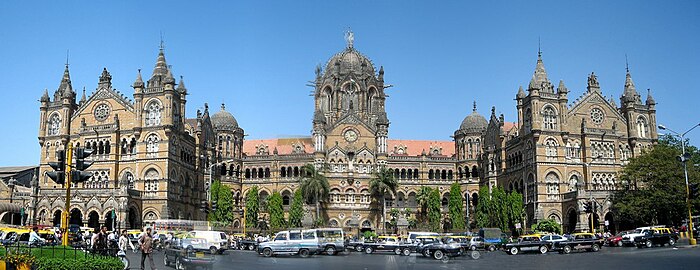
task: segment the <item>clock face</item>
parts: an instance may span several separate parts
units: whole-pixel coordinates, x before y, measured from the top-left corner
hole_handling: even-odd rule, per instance
[[[344,134],[344,138],[349,142],[353,142],[357,140],[358,136],[358,135],[355,130],[349,129],[351,130],[347,130]]]

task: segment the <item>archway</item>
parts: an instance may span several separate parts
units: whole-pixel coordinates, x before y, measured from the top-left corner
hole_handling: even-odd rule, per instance
[[[605,227],[606,231],[608,231],[613,234],[617,233],[616,232],[614,221],[614,217],[612,213],[613,212],[608,212],[605,216],[604,220],[605,220],[604,224],[608,224]]]
[[[600,227],[600,223],[599,216],[597,213],[594,213],[593,216],[593,226],[597,231]],[[589,221],[588,225],[589,223],[590,225],[590,220]],[[590,219],[590,217],[588,218]]]
[[[114,226],[115,226],[114,222],[115,220],[113,211],[108,211],[105,217],[105,221],[104,225],[107,226],[107,227],[109,231],[113,230]]]
[[[99,229],[100,225],[99,218],[99,214],[95,211],[91,211],[88,216],[88,227],[90,227],[94,229]],[[73,224],[72,221],[71,224]]]
[[[69,223],[70,225],[74,225],[83,226],[83,217],[82,213],[79,209],[75,208],[76,209],[71,210],[70,214]]]
[[[575,232],[578,221],[578,215],[574,209],[570,209],[567,214],[567,218],[568,220],[566,230],[567,233],[571,233]]]
[[[53,214],[53,218],[52,223],[54,227],[60,227],[61,223],[62,210],[56,210]]]
[[[138,213],[136,209],[134,208],[130,208],[128,214],[128,227],[132,229],[140,227],[138,225]]]

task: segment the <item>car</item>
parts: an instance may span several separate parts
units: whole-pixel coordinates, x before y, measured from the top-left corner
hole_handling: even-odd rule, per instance
[[[215,254],[221,254],[229,248],[228,240],[228,236],[224,232],[218,231],[198,231],[194,230],[196,231],[191,231],[187,234],[195,238],[204,238],[210,244],[209,249],[210,253]]]
[[[551,248],[556,242],[560,242],[567,241],[567,238],[561,235],[555,234],[549,234],[541,236],[541,240],[545,241],[545,242],[549,243],[549,246],[551,250]]]
[[[206,250],[206,247],[199,250],[193,248],[194,242],[206,242],[206,239],[198,238],[177,239],[176,237],[170,247],[164,249],[164,257],[163,262],[165,266],[174,266],[176,270],[203,268],[208,270],[213,269],[214,259],[213,255],[208,255],[202,250]]]
[[[628,234],[631,232],[629,231],[622,231],[624,232],[620,232],[617,234],[612,236],[605,239],[605,244],[610,247],[621,247],[624,245],[622,241],[623,236]]]
[[[408,233],[407,242],[411,243],[414,242],[417,237],[422,236],[426,236],[439,237],[439,234],[434,232],[410,232]]]
[[[449,257],[455,257],[460,256],[465,253],[465,247],[459,241],[455,241],[454,238],[444,238],[440,241],[434,242],[430,244],[424,245],[422,253],[425,257],[431,257],[437,260],[443,260]],[[477,259],[481,256],[478,251],[469,251],[469,253],[473,259]]]
[[[497,247],[493,245],[486,246],[486,244],[483,238],[479,236],[474,236],[469,239],[469,250],[476,250],[487,249],[490,251],[494,251]]]
[[[415,238],[413,242],[409,243],[403,247],[402,255],[408,255],[411,253],[404,250],[409,249],[426,257],[430,257],[430,253],[426,252],[426,247],[431,245],[440,241],[439,236],[427,235],[423,235]]]
[[[478,237],[479,235],[483,239],[485,248],[490,251],[494,251],[502,246],[505,241],[505,235],[500,228],[483,228],[479,230]]]
[[[648,248],[652,247],[655,245],[663,246],[667,244],[670,246],[675,246],[676,241],[678,240],[678,236],[675,232],[668,228],[652,228],[652,229],[645,231],[644,235],[635,237],[634,240],[635,245],[639,248],[647,247]]]
[[[507,254],[511,255],[515,255],[521,252],[534,251],[544,254],[549,250],[549,243],[541,240],[541,236],[537,234],[531,235],[523,235],[518,238],[517,242],[509,243],[505,244],[505,250]]]
[[[363,250],[364,241],[357,239],[353,239],[355,240],[351,240],[347,243],[347,247],[349,250],[353,250],[358,252],[362,252]]]
[[[636,237],[643,236],[648,231],[652,229],[652,227],[640,227],[623,236],[622,235],[622,239],[623,245],[628,246],[633,246],[635,245],[634,240]]]
[[[397,255],[402,255],[402,244],[399,238],[395,236],[379,236],[375,242],[367,242],[363,244],[363,249],[366,254],[371,254],[377,251],[390,251]]]
[[[206,239],[202,238],[196,238],[189,236],[191,237],[185,238],[174,238],[174,242],[173,240],[175,246],[180,246],[186,249],[197,251],[209,251],[210,244],[208,243]]]
[[[468,236],[456,235],[449,235],[451,236],[446,236],[442,239],[444,243],[458,243],[462,247],[462,251],[467,250],[476,250],[476,243],[472,248],[471,241],[472,237]],[[482,241],[482,245],[483,247],[483,243]]]
[[[319,228],[315,230],[320,243],[323,247],[323,252],[331,256],[336,254],[340,251],[345,251],[344,231],[339,228]]]
[[[260,243],[257,248],[257,252],[265,257],[271,257],[279,254],[298,255],[301,257],[305,258],[323,251],[324,250],[320,243],[315,230],[291,230],[289,231],[282,231],[276,234],[272,241]]]
[[[598,238],[592,233],[575,233],[568,236],[565,241],[554,242],[552,248],[553,250],[557,250],[561,254],[568,254],[573,251],[580,250],[585,250],[593,252],[598,252],[602,247],[604,243],[604,239]]]

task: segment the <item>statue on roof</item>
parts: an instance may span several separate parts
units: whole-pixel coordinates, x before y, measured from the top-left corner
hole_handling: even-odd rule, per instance
[[[353,48],[354,38],[354,34],[349,28],[348,30],[345,34],[345,38],[347,45],[348,48]]]

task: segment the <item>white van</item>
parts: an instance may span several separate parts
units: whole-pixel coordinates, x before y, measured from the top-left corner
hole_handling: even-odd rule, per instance
[[[228,243],[228,239],[227,235],[223,232],[217,231],[190,231],[189,234],[191,234],[193,238],[197,238],[206,239],[207,243],[210,245],[209,250],[213,255],[217,253],[222,254],[225,250],[229,248]]]
[[[417,236],[433,236],[438,237],[439,235],[438,233],[432,232],[409,232],[407,241],[411,243],[413,243],[415,240]]]

